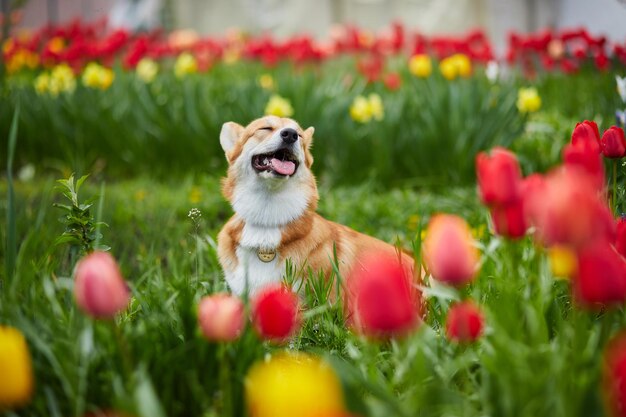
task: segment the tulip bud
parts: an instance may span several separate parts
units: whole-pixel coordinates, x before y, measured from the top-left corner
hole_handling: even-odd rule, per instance
[[[86,314],[99,319],[111,319],[118,313],[126,309],[130,299],[130,292],[121,274],[115,259],[107,252],[95,251],[81,259],[76,265],[75,272],[74,295],[78,305]]]
[[[260,337],[267,340],[278,343],[284,342],[296,332],[300,326],[299,313],[299,300],[297,295],[288,289],[280,285],[270,285],[259,292],[252,301],[253,321],[256,330]]]
[[[522,176],[520,167],[515,154],[501,147],[497,147],[492,150],[490,155],[483,152],[479,153],[476,158],[476,164],[477,178],[481,199],[484,204],[489,206],[498,205],[504,205],[516,202],[520,196],[520,189]]]
[[[580,123],[577,123],[571,137],[571,144],[575,146],[583,145],[585,147],[589,147],[596,153],[600,153],[601,148],[600,145],[600,136],[597,124],[593,121],[588,121],[586,120]]]
[[[626,300],[626,262],[614,249],[609,243],[601,241],[593,244],[579,251],[577,271],[572,281],[574,297],[581,307],[592,309],[598,309],[613,305],[623,305]]]
[[[418,292],[413,286],[412,280],[413,272],[413,260],[407,257],[399,258],[398,254],[391,252],[372,251],[361,257],[347,278],[346,283],[346,303],[349,319],[353,324],[356,330],[370,337],[381,338],[400,336],[413,329],[418,323],[420,305]]]
[[[473,302],[469,300],[453,304],[449,310],[446,322],[446,334],[449,340],[460,342],[474,342],[482,335],[484,327],[484,317],[479,307]]]
[[[610,158],[615,158],[615,159],[624,157],[626,154],[626,140],[624,132],[622,129],[616,126],[612,126],[611,128],[605,131],[602,137],[601,142],[602,153],[605,157]]]
[[[203,297],[200,302],[198,310],[198,319],[200,328],[203,334],[208,340],[217,341],[232,341],[238,339],[242,332],[245,326],[244,305],[239,298],[224,293]]]
[[[461,286],[466,284],[474,278],[478,268],[478,252],[474,244],[470,229],[464,219],[453,215],[441,214],[433,217],[428,226],[423,246],[423,251],[425,262],[434,278],[445,283],[456,286]]]
[[[6,409],[21,406],[28,402],[32,396],[33,386],[33,376],[31,360],[27,344],[21,332],[14,328],[0,325],[0,412]]]

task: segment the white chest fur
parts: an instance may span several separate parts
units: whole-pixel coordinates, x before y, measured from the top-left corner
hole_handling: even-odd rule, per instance
[[[269,250],[276,250],[280,244],[282,235],[280,227],[271,227],[257,226],[247,223],[243,227],[242,237],[236,250],[238,265],[234,271],[230,272],[225,271],[225,277],[232,292],[238,295],[242,295],[245,291],[247,285],[250,296],[268,284],[280,282],[284,273],[285,269],[284,261],[280,263],[278,254],[274,259],[269,262],[265,262],[258,258],[258,249]]]

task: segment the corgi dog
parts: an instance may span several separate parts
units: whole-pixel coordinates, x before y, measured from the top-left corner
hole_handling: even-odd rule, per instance
[[[310,127],[304,130],[293,119],[266,116],[251,122],[246,128],[234,122],[226,122],[221,128],[220,141],[229,165],[227,175],[222,181],[222,192],[235,212],[218,234],[218,256],[228,285],[233,293],[241,295],[247,291],[250,296],[268,284],[281,282],[285,273],[286,261],[290,259],[297,271],[321,272],[328,277],[333,273],[332,262],[336,251],[340,275],[347,277],[359,263],[359,257],[366,252],[375,251],[394,252],[412,277],[414,263],[413,258],[391,245],[328,220],[315,213],[319,197],[315,178],[311,170],[313,159],[311,152],[314,128]]]

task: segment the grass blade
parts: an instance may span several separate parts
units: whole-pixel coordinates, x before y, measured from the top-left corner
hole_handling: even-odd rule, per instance
[[[16,219],[12,172],[13,170],[13,162],[17,140],[18,124],[20,108],[18,103],[16,107],[11,124],[8,143],[7,166],[7,230],[6,253],[6,281],[12,281],[15,270],[17,252]]]

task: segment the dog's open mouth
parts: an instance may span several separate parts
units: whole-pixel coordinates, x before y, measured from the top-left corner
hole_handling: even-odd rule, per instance
[[[287,149],[280,149],[273,153],[261,154],[252,157],[252,167],[258,172],[268,171],[283,176],[289,176],[295,173],[299,164],[296,156]]]

